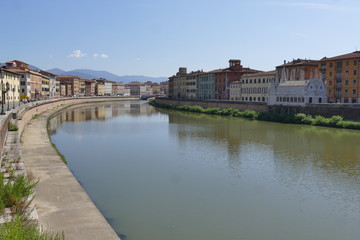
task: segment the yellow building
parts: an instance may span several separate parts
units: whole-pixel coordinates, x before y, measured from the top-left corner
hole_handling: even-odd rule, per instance
[[[43,79],[43,75],[35,71],[30,70],[29,72],[30,74],[30,83],[31,89],[30,91],[31,99],[41,99],[45,96],[42,95],[44,94],[42,90]]]
[[[319,66],[321,74],[321,78],[324,82],[326,86],[327,90],[327,97],[329,103],[360,103],[360,51],[356,51],[351,53],[350,53],[329,58],[325,57],[320,60]]]
[[[230,100],[233,101],[237,101],[241,100],[241,82],[239,81],[235,81],[231,83],[230,84]]]
[[[57,76],[56,78],[59,80],[61,85],[66,85],[66,93],[62,92],[61,93],[62,96],[76,96],[76,97],[85,95],[85,80],[80,78],[81,77],[73,76]]]
[[[14,103],[20,101],[20,94],[19,96],[20,90],[20,76],[17,72],[10,69],[1,68],[0,79],[2,85],[0,85],[0,91],[4,92],[5,94],[4,98],[5,102],[11,103],[13,103],[8,106],[12,107],[16,104]],[[2,94],[0,94],[0,98],[2,102],[3,101]]]
[[[100,83],[96,83],[95,90],[95,94],[98,96],[104,96],[105,92],[105,85]]]

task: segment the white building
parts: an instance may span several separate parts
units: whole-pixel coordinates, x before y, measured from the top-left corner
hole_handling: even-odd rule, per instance
[[[108,96],[112,95],[112,83],[107,81],[104,81],[104,95]]]
[[[286,72],[283,67],[281,80],[279,81],[277,77],[275,82],[271,84],[269,91],[268,105],[274,105],[297,106],[304,106],[310,103],[327,103],[326,88],[324,84],[318,77],[318,73],[315,71],[315,76],[308,79],[291,80],[287,81]],[[306,74],[301,74],[302,77]]]
[[[269,88],[274,81],[275,81],[275,77],[276,75],[275,71],[270,71],[266,72],[262,72],[250,74],[245,74],[242,76],[240,81],[241,83],[240,97],[241,101],[250,102],[268,103],[268,92]]]

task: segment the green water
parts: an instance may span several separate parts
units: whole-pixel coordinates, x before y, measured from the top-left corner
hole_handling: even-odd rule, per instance
[[[296,125],[289,125],[173,111],[153,108],[145,102],[135,101],[104,104],[67,110],[50,121],[53,131],[51,138],[67,159],[69,168],[113,227],[124,240],[239,240],[354,240],[360,237],[360,131],[346,130]]]

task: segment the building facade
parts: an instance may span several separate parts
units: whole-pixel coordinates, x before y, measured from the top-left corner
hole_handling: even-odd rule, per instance
[[[269,71],[267,72],[262,72],[251,74],[245,74],[242,76],[240,81],[241,85],[240,95],[238,96],[239,100],[247,102],[254,102],[267,103],[268,101],[268,91],[271,84],[271,83],[275,82],[275,78],[276,72],[274,71]]]
[[[198,99],[203,100],[207,100],[216,98],[215,97],[215,74],[211,72],[202,72],[204,73],[200,73],[198,77]]]
[[[360,103],[360,51],[357,51],[350,53],[329,58],[324,57],[320,61],[319,66],[321,74],[321,80],[325,82],[327,89],[327,97],[329,103]]]
[[[86,80],[88,79],[84,80],[85,88],[85,96],[94,96],[95,94],[95,81],[93,80]]]
[[[275,82],[272,83],[269,90],[268,104],[271,105],[300,106],[304,106],[308,104],[314,103],[318,104],[327,102],[326,89],[324,82],[320,80],[317,65],[318,65],[317,61],[311,60],[301,60],[300,59],[289,62],[277,67]]]
[[[56,75],[49,72],[43,71],[41,70],[40,72],[42,75],[47,77],[49,81],[48,86],[49,90],[48,91],[49,98],[53,98],[56,97],[57,92],[56,91]],[[46,86],[43,86],[43,88],[46,88]]]
[[[85,94],[85,79],[83,79],[77,76],[69,76],[65,75],[63,76],[57,76],[57,78],[60,82],[61,85],[66,85],[66,90],[65,94],[63,91],[61,94],[63,96],[71,97],[75,97],[84,96]]]
[[[235,101],[240,101],[241,99],[241,83],[240,81],[236,81],[231,83],[230,84],[230,99],[228,100]]]
[[[229,100],[230,96],[230,84],[235,81],[239,81],[242,75],[247,74],[256,73],[260,71],[248,68],[244,68],[241,64],[241,61],[237,59],[232,59],[230,60],[229,61],[229,67],[224,69],[215,70],[214,72],[215,76],[215,99],[224,100]]]
[[[0,87],[0,91],[4,93],[4,100],[2,94],[0,94],[0,97],[1,101],[8,104],[8,109],[14,107],[16,102],[20,101],[20,94],[19,96],[20,88],[20,76],[21,76],[18,72],[14,71],[12,71],[12,69],[1,68],[0,71],[0,79],[2,83]]]
[[[186,80],[187,74],[187,68],[183,67],[180,67],[178,72],[173,76],[169,78],[169,98],[180,99],[185,99],[186,94],[184,93],[186,92],[185,87]]]

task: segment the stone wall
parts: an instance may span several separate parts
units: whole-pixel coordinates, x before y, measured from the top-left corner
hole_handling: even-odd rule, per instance
[[[304,107],[296,106],[269,106],[269,112],[278,113],[303,113],[315,116],[316,115],[320,115],[326,117],[331,117],[335,115],[340,115],[345,119],[351,121],[360,121],[360,104],[308,104]]]
[[[156,98],[156,103],[179,105],[200,106],[204,108],[211,108],[209,107],[218,108],[230,108],[237,109],[241,111],[248,110],[253,110],[259,112],[268,112],[269,110],[268,106],[266,104],[262,103],[246,103],[234,101],[209,100],[208,101],[186,100],[181,100],[162,98]]]
[[[185,100],[181,100],[162,98],[156,98],[156,102],[165,104],[182,105],[187,105],[192,106],[197,105],[206,108],[212,107],[225,108],[232,108],[237,109],[241,111],[248,110],[253,110],[259,112],[287,113],[303,113],[315,116],[316,115],[320,115],[326,117],[331,117],[335,115],[339,115],[344,117],[344,119],[351,121],[360,121],[360,104],[306,104],[306,106],[283,106],[279,105],[269,106],[265,104],[257,103],[245,103],[233,101],[207,101]]]

